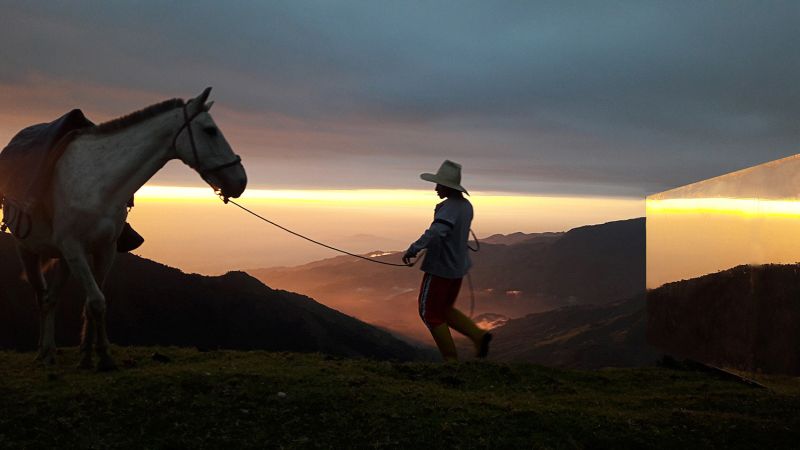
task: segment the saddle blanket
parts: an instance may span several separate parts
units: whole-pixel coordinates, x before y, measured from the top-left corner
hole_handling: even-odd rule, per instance
[[[74,136],[74,131],[95,125],[87,119],[80,109],[74,109],[52,122],[33,125],[17,133],[0,153],[0,201],[3,205],[3,220],[16,236],[22,231],[14,229],[24,226],[20,224],[44,194],[52,175],[56,163],[66,147]]]

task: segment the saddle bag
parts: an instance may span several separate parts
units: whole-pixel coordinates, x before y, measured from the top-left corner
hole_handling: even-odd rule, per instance
[[[0,202],[2,204],[3,218],[0,228],[3,232],[7,229],[16,237],[20,239],[26,238],[30,233],[32,229],[32,222],[30,216],[26,211],[25,208],[18,205],[8,199],[2,199]]]
[[[143,244],[144,238],[132,228],[130,224],[126,222],[120,235],[117,241],[117,252],[122,253],[129,252],[137,248]]]

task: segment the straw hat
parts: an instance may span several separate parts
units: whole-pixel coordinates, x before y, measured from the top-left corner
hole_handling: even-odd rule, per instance
[[[424,173],[420,175],[421,179],[443,185],[465,193],[469,195],[466,189],[460,185],[461,181],[461,165],[449,160],[445,160],[441,165],[436,174]]]

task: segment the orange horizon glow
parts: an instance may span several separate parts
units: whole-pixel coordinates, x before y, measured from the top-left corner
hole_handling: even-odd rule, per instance
[[[679,214],[701,214],[705,213],[716,214],[729,214],[753,217],[766,215],[773,216],[795,217],[800,216],[800,202],[796,199],[771,199],[749,198],[681,198],[660,200],[656,199],[646,199],[646,213]]]
[[[224,205],[208,186],[181,186],[145,185],[135,195],[136,204],[127,219],[145,238],[145,244],[133,253],[186,271],[211,275],[233,270],[302,264],[339,255],[329,250],[316,246],[268,225],[231,205]],[[248,189],[236,202],[301,234],[356,253],[368,253],[376,251],[404,251],[431,223],[434,206],[441,201],[432,188],[425,190],[358,189]],[[474,191],[469,199],[474,206],[475,216],[472,227],[480,238],[500,233],[564,231],[580,226],[645,216],[644,198],[619,198],[533,195]]]
[[[223,205],[208,187],[193,187],[146,185],[136,195],[137,206],[128,219],[148,240],[142,248],[141,255],[186,269],[208,274],[232,269],[301,264],[339,255],[271,227],[231,205]],[[247,189],[237,203],[301,234],[356,253],[379,251],[403,251],[430,225],[435,205],[441,201],[431,187],[427,190],[355,189]],[[480,238],[500,233],[566,231],[573,227],[644,216],[644,198],[557,197],[474,191],[469,198],[474,207],[475,215],[472,227]],[[221,241],[216,238],[221,235],[227,237]]]
[[[647,218],[646,247],[647,289],[653,289],[669,282],[689,279],[724,270],[740,265],[783,264],[792,264],[800,261],[800,242],[795,238],[800,225],[800,201],[787,199],[729,198],[686,198],[682,199],[656,200],[648,199],[646,204]]]
[[[389,189],[369,188],[347,189],[267,189],[249,188],[241,195],[241,200],[301,201],[302,202],[384,204],[391,203],[407,205],[412,204],[429,204],[433,201],[441,201],[431,189]],[[526,194],[490,191],[473,191],[471,196],[464,196],[475,204],[489,202],[497,204],[511,204],[517,202],[531,202],[545,204],[560,204],[568,206],[590,202],[600,203],[608,206],[636,204],[643,203],[644,199],[625,197],[606,197]],[[186,201],[221,201],[208,187],[165,186],[161,185],[145,185],[135,193],[136,200],[159,201],[188,200]]]

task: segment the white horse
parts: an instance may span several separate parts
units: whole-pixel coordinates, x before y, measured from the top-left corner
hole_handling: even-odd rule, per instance
[[[245,190],[247,179],[241,160],[232,150],[208,112],[213,102],[205,104],[211,88],[207,88],[202,94],[186,103],[179,99],[168,100],[123,117],[80,132],[68,146],[56,165],[51,187],[41,205],[32,212],[32,231],[26,238],[17,240],[19,254],[29,281],[34,288],[40,313],[39,349],[37,359],[50,366],[55,362],[54,315],[59,291],[72,272],[86,293],[80,349],[80,368],[92,368],[92,343],[99,358],[97,370],[110,370],[116,367],[109,353],[109,342],[106,330],[106,300],[101,288],[115,256],[116,245],[127,216],[126,204],[136,191],[170,160],[177,158],[195,170],[216,191],[225,197],[238,197]],[[41,270],[42,264],[53,258],[58,259],[52,279],[47,283]]]

